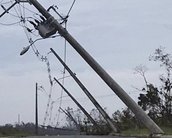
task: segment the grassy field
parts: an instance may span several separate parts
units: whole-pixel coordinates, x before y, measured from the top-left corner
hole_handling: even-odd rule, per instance
[[[172,135],[172,127],[161,127],[162,129],[165,133],[165,135]]]

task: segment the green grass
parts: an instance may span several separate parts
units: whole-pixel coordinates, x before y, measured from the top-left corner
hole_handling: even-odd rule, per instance
[[[165,135],[172,135],[172,127],[161,127],[161,128],[165,133]]]
[[[142,136],[149,135],[150,134],[149,130],[145,129],[128,129],[121,132],[122,135],[131,136]]]
[[[148,129],[144,128],[142,129],[129,129],[121,131],[121,134],[119,135],[128,136],[147,136],[151,133],[150,132]],[[162,127],[160,128],[164,131],[164,135],[172,135],[172,127]]]
[[[31,134],[23,132],[10,133],[6,132],[5,133],[1,132],[3,133],[0,132],[0,137],[13,136],[17,137],[21,137],[25,136],[23,137],[27,136],[31,135]]]

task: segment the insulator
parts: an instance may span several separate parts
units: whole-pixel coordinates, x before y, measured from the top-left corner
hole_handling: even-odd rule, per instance
[[[34,27],[36,30],[37,26],[33,21],[29,21],[29,23],[31,23]]]
[[[32,32],[33,29],[31,29],[27,27],[26,28],[28,32]]]
[[[4,6],[2,4],[1,7],[5,10],[3,11],[7,11],[7,14],[8,12]]]
[[[37,24],[39,25],[40,23],[38,20],[34,19]]]
[[[44,17],[40,15],[40,19],[41,18],[43,22],[47,20],[44,18]]]

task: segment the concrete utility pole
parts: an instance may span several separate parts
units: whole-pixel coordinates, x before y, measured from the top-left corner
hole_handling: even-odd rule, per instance
[[[101,129],[99,126],[89,114],[82,106],[80,103],[79,105],[79,103],[69,92],[55,77],[54,79],[62,88],[68,95],[75,103],[87,117],[98,130],[102,130]]]
[[[60,23],[56,20],[54,18],[51,14],[47,12],[45,8],[36,0],[29,0],[29,2],[35,6],[38,10],[47,20],[51,21],[51,24],[57,29],[59,34],[65,38],[71,45],[83,58],[92,68],[116,94],[132,111],[141,122],[150,130],[152,134],[159,134],[164,133],[150,117],[140,108],[130,96],[120,87],[106,71],[101,67],[87,51],[70,35],[66,29],[62,27]]]
[[[107,122],[111,128],[114,132],[119,132],[119,129],[118,131],[117,126],[114,125],[113,122],[109,116],[99,104],[94,98],[84,85],[82,83],[71,70],[63,61],[51,47],[50,49],[52,52],[61,63],[69,73],[79,86],[91,101],[95,106]]]
[[[38,135],[38,83],[36,83],[36,89],[35,102],[35,134]]]

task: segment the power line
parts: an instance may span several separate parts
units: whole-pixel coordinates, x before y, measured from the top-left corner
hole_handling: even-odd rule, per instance
[[[48,100],[47,106],[46,109],[44,118],[43,123],[44,127],[45,125],[45,124],[49,115],[48,111],[49,113],[49,109],[51,100],[52,89],[52,85],[50,88],[50,90]]]
[[[24,9],[34,14],[40,15],[42,15],[29,9],[19,3]]]
[[[0,23],[0,25],[9,26],[15,25],[21,23],[21,21],[16,22],[7,24],[3,23]]]
[[[1,2],[0,3],[2,6],[3,4],[8,4],[11,3],[11,0],[7,2],[3,2],[4,0],[1,0]],[[15,1],[15,0],[14,0]],[[3,2],[3,3],[2,2]]]
[[[77,0],[74,0],[67,14],[68,17],[70,13],[76,1]]]

